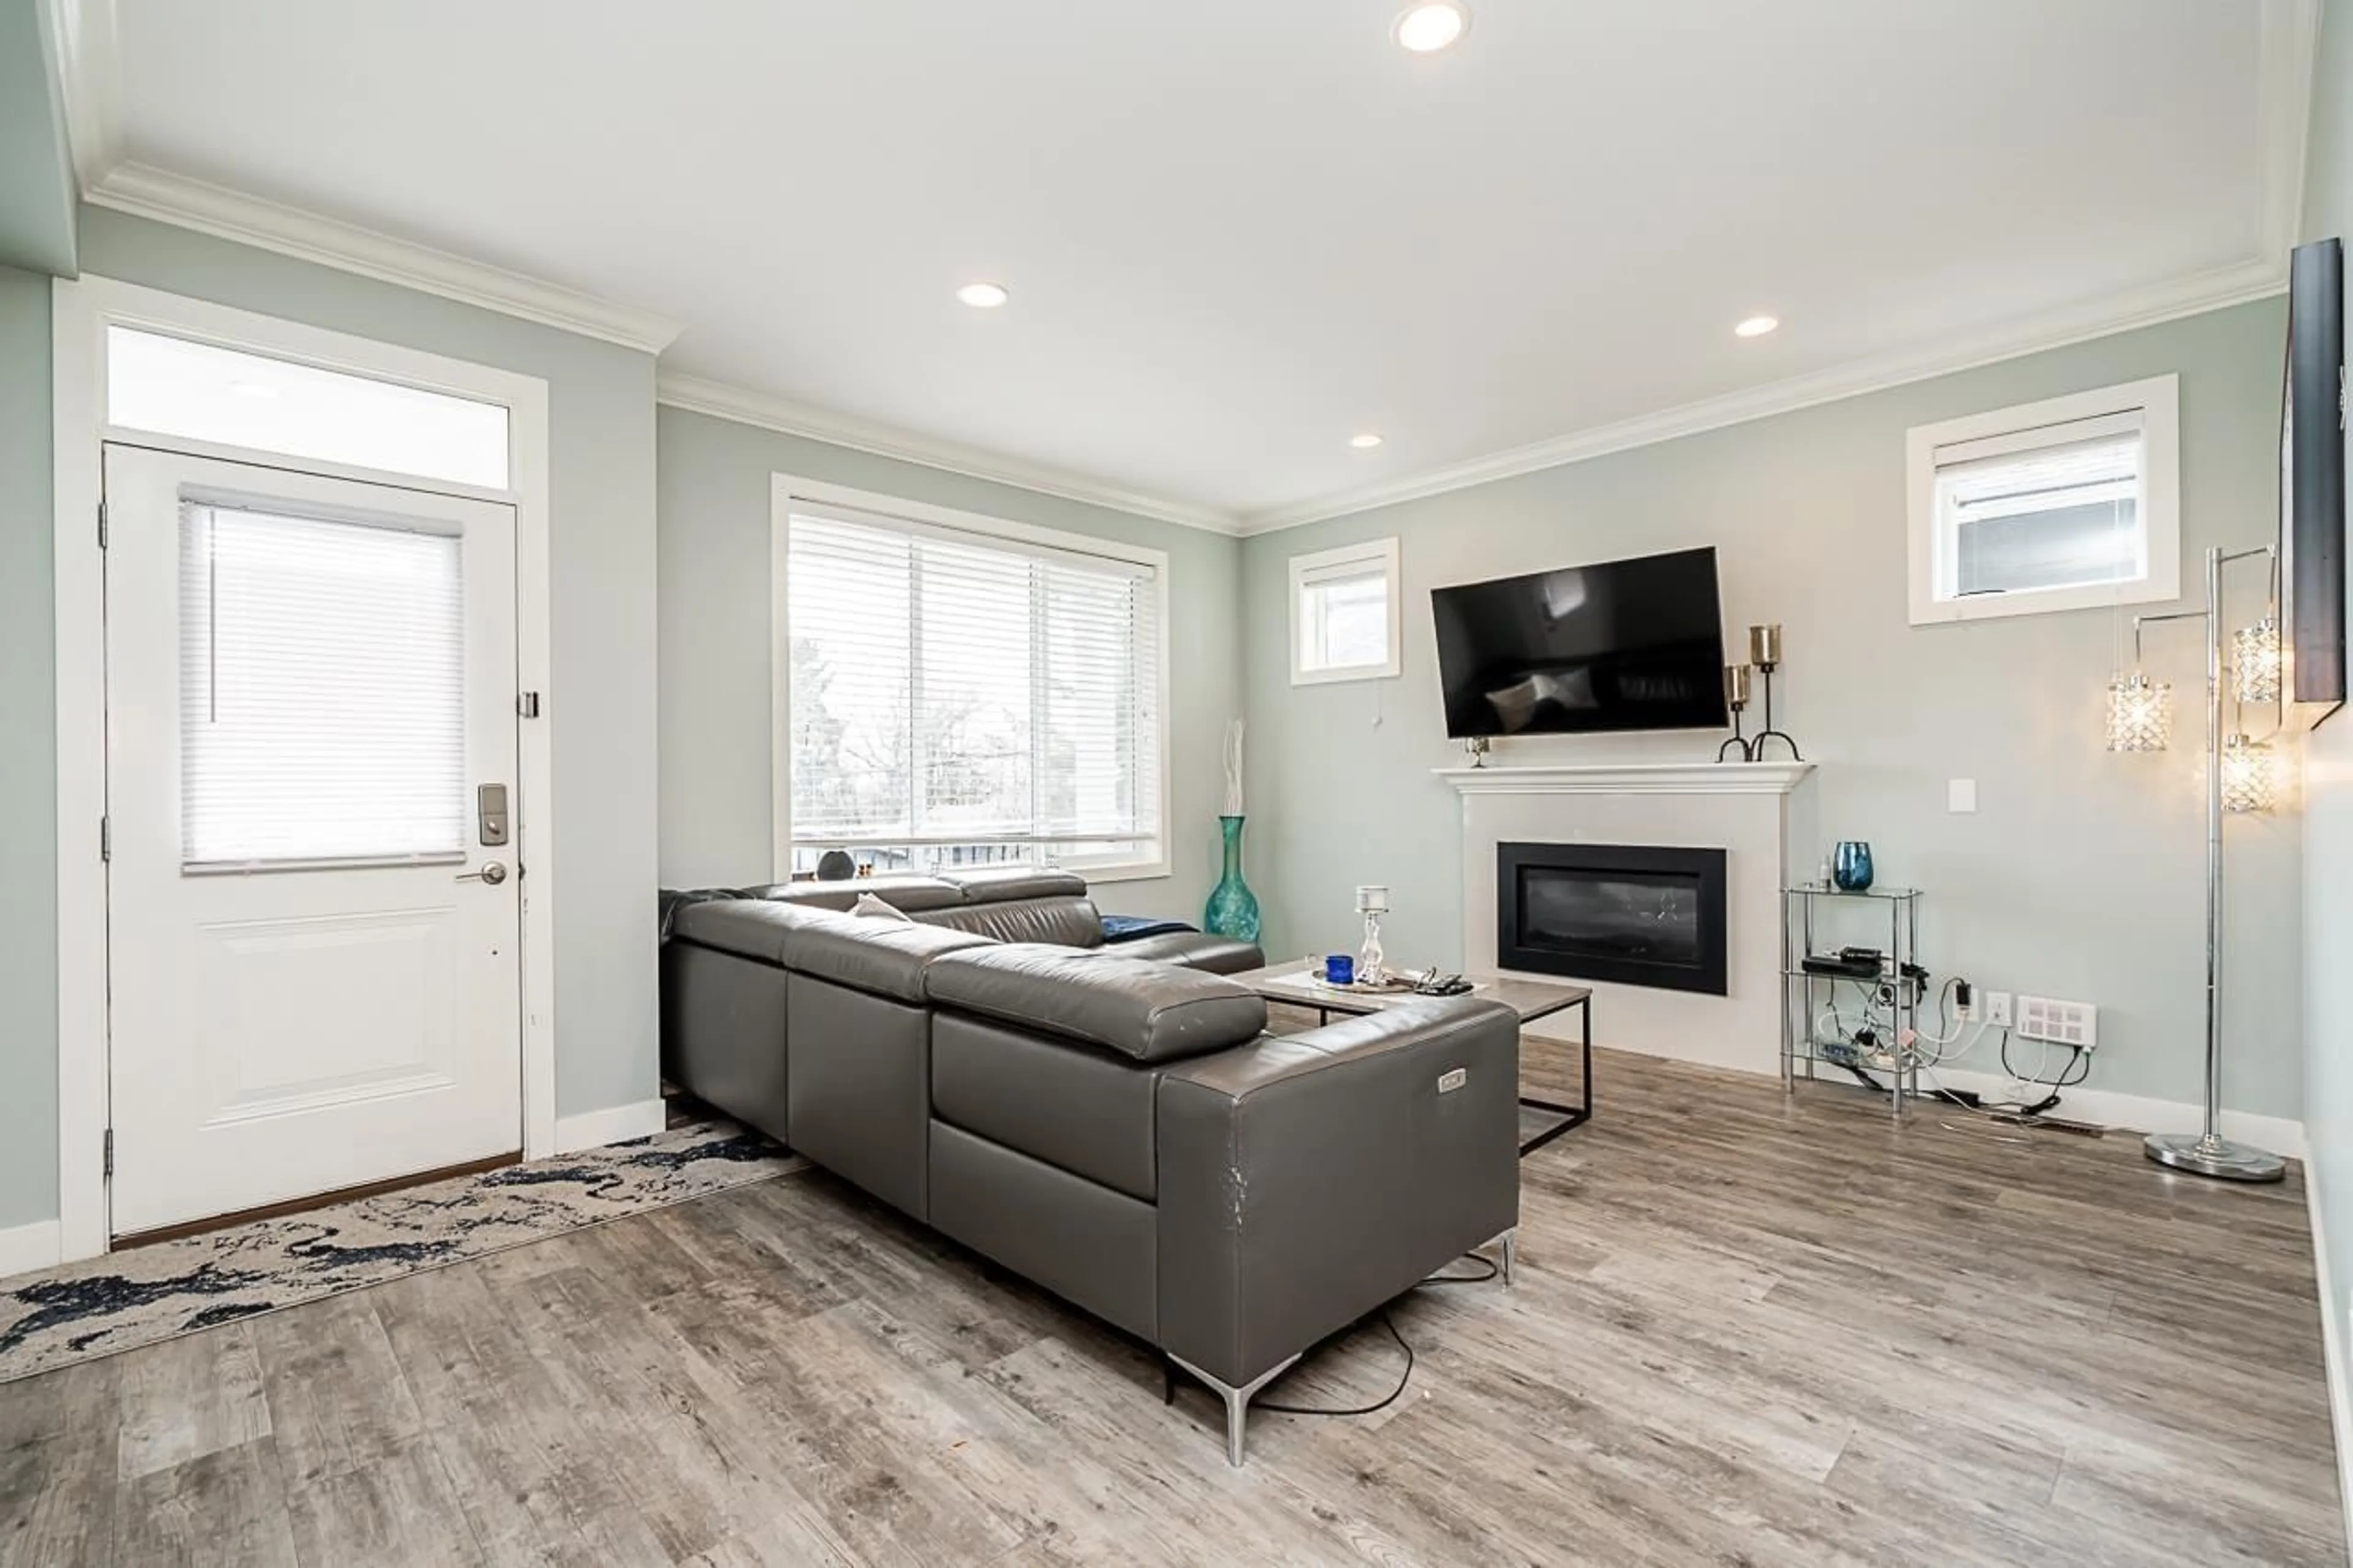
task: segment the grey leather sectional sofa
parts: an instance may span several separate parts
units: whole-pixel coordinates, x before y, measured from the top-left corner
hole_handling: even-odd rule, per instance
[[[1517,1020],[1507,1007],[1468,998],[1420,1001],[1288,1037],[1267,1035],[1263,1001],[1185,956],[1252,968],[1207,938],[1145,959],[1091,943],[1034,940],[1050,930],[1084,934],[1084,921],[1041,906],[1085,899],[1083,886],[1063,873],[992,874],[833,885],[882,897],[912,918],[904,921],[842,913],[826,894],[687,900],[672,909],[661,984],[665,1070],[685,1088],[910,1215],[1160,1349],[1168,1361],[1219,1392],[1226,1405],[1229,1459],[1240,1465],[1248,1400],[1313,1346],[1472,1248],[1501,1239],[1507,1270],[1517,1216]]]

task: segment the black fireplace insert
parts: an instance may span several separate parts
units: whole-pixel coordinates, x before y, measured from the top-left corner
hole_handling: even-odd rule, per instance
[[[1505,843],[1498,845],[1498,965],[1505,969],[1720,995],[1727,994],[1725,854],[1723,849],[1588,844]]]

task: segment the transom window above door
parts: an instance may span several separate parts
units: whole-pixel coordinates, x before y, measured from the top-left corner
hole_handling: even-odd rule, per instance
[[[778,561],[783,612],[790,869],[809,872],[827,850],[841,849],[879,869],[923,869],[1002,861],[1050,863],[1106,874],[1165,871],[1164,765],[1166,751],[1161,657],[1166,571],[1159,562],[1042,542],[1029,530],[997,534],[795,500],[789,509]]]
[[[115,428],[495,489],[510,486],[509,413],[498,404],[117,324],[106,332],[106,421]]]

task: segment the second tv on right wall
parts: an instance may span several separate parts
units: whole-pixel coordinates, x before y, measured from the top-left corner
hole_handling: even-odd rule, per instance
[[[2280,539],[2283,637],[2290,666],[2291,710],[2304,724],[2317,723],[2342,704],[2347,697],[2346,612],[2347,478],[2344,398],[2344,289],[2342,242],[2332,237],[2301,246],[2293,252],[2283,422]]]

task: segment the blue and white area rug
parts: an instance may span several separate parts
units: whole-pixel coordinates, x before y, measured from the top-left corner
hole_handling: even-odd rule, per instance
[[[614,1220],[798,1170],[804,1163],[756,1132],[721,1121],[675,1128],[653,1136],[153,1245],[0,1280],[0,1383]]]

